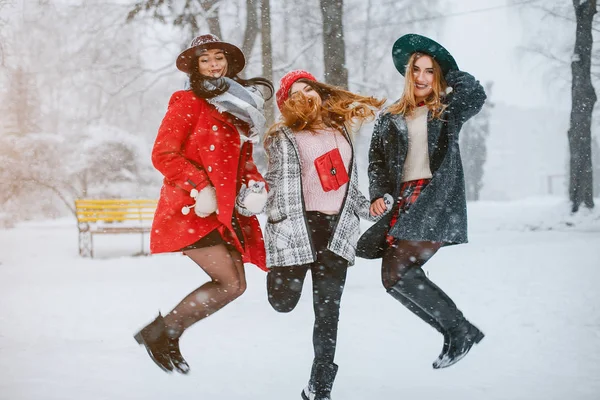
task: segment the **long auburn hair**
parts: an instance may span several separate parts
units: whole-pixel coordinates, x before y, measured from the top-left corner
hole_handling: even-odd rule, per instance
[[[215,90],[208,90],[204,85],[204,81],[214,79],[203,75],[199,72],[198,63],[200,56],[195,56],[192,61],[192,66],[193,66],[189,75],[190,88],[197,97],[205,99],[213,98],[225,92],[229,89],[229,85],[222,80],[218,80],[219,84]],[[239,76],[229,73],[230,69],[228,66],[225,76],[233,80],[246,87],[248,86],[261,85],[269,89],[269,94],[266,100],[270,99],[274,93],[274,87],[271,81],[262,77],[258,77],[247,79],[240,78]],[[231,57],[225,52],[225,56],[229,65],[231,65]]]
[[[417,104],[414,93],[414,88],[415,80],[412,72],[416,62],[420,58],[424,56],[431,58],[433,67],[434,77],[432,85],[432,93],[424,100],[425,104],[432,113],[432,118],[440,119],[447,105],[443,103],[443,98],[447,84],[445,80],[440,66],[436,60],[428,55],[423,53],[415,52],[410,57],[406,67],[405,78],[405,84],[403,93],[400,99],[386,110],[392,114],[400,114],[404,116],[411,116],[417,107]]]
[[[297,81],[305,83],[318,93],[321,101],[319,102],[299,91],[285,101],[281,108],[281,120],[270,127],[267,133],[267,138],[275,134],[281,126],[286,126],[295,132],[303,130],[316,130],[323,125],[341,130],[345,128],[352,134],[352,129],[369,120],[374,118],[377,110],[381,108],[386,101],[375,98],[359,95],[335,86],[302,78]],[[317,122],[319,113],[322,121]]]

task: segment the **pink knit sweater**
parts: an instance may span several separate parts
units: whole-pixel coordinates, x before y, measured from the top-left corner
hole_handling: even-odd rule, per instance
[[[351,146],[346,139],[338,130],[331,128],[315,131],[300,131],[295,134],[295,138],[299,148],[301,163],[303,192],[306,211],[317,211],[328,214],[336,214],[340,211],[346,191],[347,184],[342,185],[339,189],[327,192],[323,191],[319,177],[314,164],[314,160],[325,153],[338,147],[349,176],[350,174],[349,167],[352,156]]]

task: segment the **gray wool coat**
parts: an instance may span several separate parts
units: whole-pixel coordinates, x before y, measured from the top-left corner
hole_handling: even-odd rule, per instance
[[[386,247],[385,238],[387,233],[397,238],[407,240],[443,242],[445,245],[467,243],[467,215],[464,176],[459,146],[459,133],[464,123],[481,110],[486,98],[484,89],[472,75],[461,71],[450,71],[445,78],[452,90],[445,100],[447,107],[441,119],[432,119],[429,112],[427,131],[430,165],[433,176],[431,180],[407,212],[401,214],[393,227],[388,229],[393,213],[386,215],[363,234],[358,243],[357,256],[370,259],[381,258]],[[393,115],[384,110],[379,116],[375,125],[370,147],[368,172],[369,176],[370,194],[372,200],[382,197],[386,193],[392,193],[395,199],[399,199],[403,166],[406,158],[408,148],[408,132],[406,122],[402,115]]]
[[[302,176],[300,155],[293,131],[284,126],[266,140],[266,151],[269,159],[267,172],[265,178],[269,186],[269,192],[266,207],[267,221],[264,234],[268,268],[294,266],[312,263],[316,260],[316,254],[308,229],[302,191]],[[380,219],[371,217],[369,212],[370,202],[358,189],[358,178],[352,141],[345,129],[344,133],[352,148],[352,156],[350,170],[350,179],[340,213],[332,236],[328,244],[328,249],[347,260],[350,266],[354,264],[357,240],[360,234],[359,217],[372,221]]]

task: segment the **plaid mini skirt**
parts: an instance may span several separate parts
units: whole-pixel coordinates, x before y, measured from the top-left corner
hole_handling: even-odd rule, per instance
[[[430,180],[431,179],[420,179],[411,181],[403,182],[400,191],[400,196],[397,200],[397,205],[392,212],[394,213],[390,222],[389,228],[391,229],[396,223],[400,214],[408,211],[410,207],[417,199]],[[388,234],[386,237],[386,241],[389,246],[393,245],[398,238],[396,238]]]

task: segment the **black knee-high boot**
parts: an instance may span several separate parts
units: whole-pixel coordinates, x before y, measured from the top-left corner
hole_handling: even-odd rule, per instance
[[[423,310],[420,306],[416,305],[413,301],[401,294],[401,292],[395,288],[395,286],[387,290],[388,293],[403,305],[420,318],[443,335],[443,347],[438,357],[438,361],[445,355],[448,350],[450,340],[449,335],[439,323],[439,322]]]
[[[422,269],[418,267],[413,267],[408,270],[396,284],[387,291],[416,315],[440,332],[446,337],[443,351],[433,364],[433,369],[443,368],[453,365],[465,356],[474,344],[478,343],[483,339],[484,335],[481,331],[465,319],[462,313],[455,304],[443,291],[427,278]]]

